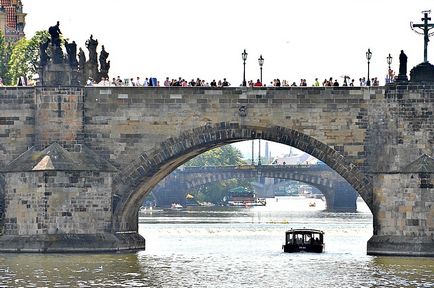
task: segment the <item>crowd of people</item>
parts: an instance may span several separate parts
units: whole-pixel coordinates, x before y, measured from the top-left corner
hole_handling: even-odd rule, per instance
[[[90,77],[86,84],[88,86],[114,86],[147,87],[218,87],[227,87],[231,85],[227,79],[207,81],[203,79],[198,78],[188,81],[181,77],[177,79],[166,77],[163,83],[152,77],[142,79],[141,77],[121,79],[120,75],[110,81],[108,78],[104,78],[99,82],[95,82]],[[306,87],[308,86],[317,87],[323,86],[324,87],[351,86],[349,87],[358,86],[362,87],[367,86],[379,86],[381,81],[376,77],[372,77],[369,82],[365,77],[361,77],[356,83],[356,80],[346,75],[341,77],[341,82],[336,78],[331,77],[320,82],[317,77],[312,83],[308,84],[306,79],[300,79],[299,83],[293,82],[291,84],[286,80],[281,80],[277,78],[267,84],[258,79],[257,81],[249,80],[246,84],[246,86],[253,87]],[[393,70],[389,69],[388,73],[385,78],[385,84],[389,84],[395,81],[396,78]],[[239,86],[243,86],[241,83]]]
[[[162,85],[156,78],[144,78],[143,80],[139,77],[126,79],[122,79],[118,76],[110,81],[108,78],[102,78],[100,82],[97,82],[90,78],[87,81],[86,86],[119,86],[142,87],[194,87],[227,87],[232,85],[226,78],[217,81],[214,79],[209,82],[203,79],[198,78],[187,81],[181,77],[174,79],[166,78]],[[261,82],[259,78],[257,81],[249,80],[245,86],[254,87],[304,87],[311,86],[315,87],[340,86],[379,86],[380,82],[377,77],[371,78],[370,83],[369,84],[365,77],[361,77],[357,83],[355,80],[347,76],[342,76],[343,80],[341,85],[337,79],[331,77],[320,83],[317,77],[309,86],[306,79],[300,79],[299,83],[293,82],[291,84],[286,80],[281,80],[277,78],[267,84]],[[389,74],[385,77],[385,83],[386,85],[394,82],[396,78],[393,70],[389,70]],[[35,86],[35,82],[30,80],[26,81],[22,81],[21,78],[17,82],[17,86]],[[4,86],[2,79],[0,77],[0,86]],[[239,86],[243,86],[241,83]]]
[[[144,78],[143,81],[140,77],[125,79],[122,80],[119,76],[110,80],[107,78],[103,78],[100,82],[96,82],[91,79],[87,80],[86,86],[119,86],[142,87],[222,87],[227,87],[232,85],[225,79],[216,81],[215,79],[209,82],[203,79],[198,78],[188,81],[181,77],[177,79],[171,79],[167,76],[162,84],[155,78]],[[322,86],[324,87],[351,86],[349,87],[358,86],[362,87],[367,86],[379,86],[380,82],[377,77],[371,78],[369,84],[366,77],[359,78],[358,82],[347,76],[342,76],[342,82],[340,83],[338,79],[331,77],[320,82],[317,77],[309,86],[306,79],[300,79],[299,83],[293,82],[291,84],[286,80],[281,80],[277,78],[267,84],[261,82],[259,78],[257,81],[249,80],[246,84],[246,86],[253,87],[308,87],[306,86],[318,87]],[[395,81],[395,76],[392,70],[385,78],[385,84],[389,84]],[[239,86],[243,86],[241,83]]]
[[[100,82],[96,82],[89,78],[86,84],[88,86],[119,86],[142,87],[162,87],[160,86],[168,87],[172,86],[183,87],[194,87],[198,86],[203,87],[227,87],[232,85],[225,79],[216,81],[214,78],[210,83],[204,80],[199,78],[188,81],[180,77],[177,79],[171,79],[167,76],[162,85],[157,79],[152,77],[148,78],[144,78],[143,81],[140,77],[132,78],[127,78],[122,80],[120,76],[117,76],[117,78],[112,78],[111,82],[108,78],[103,78]]]
[[[225,79],[216,81],[215,79],[209,82],[203,79],[198,78],[187,81],[181,77],[174,79],[166,78],[162,85],[156,78],[144,78],[143,81],[140,77],[125,79],[122,80],[120,76],[118,76],[110,81],[108,78],[102,78],[100,82],[96,82],[91,77],[87,81],[86,86],[114,86],[149,87],[170,87],[174,86],[181,87],[227,87],[232,85]],[[311,86],[315,87],[324,86],[324,87],[331,86],[379,86],[380,83],[377,77],[372,78],[369,84],[365,77],[359,78],[359,80],[356,84],[355,79],[351,79],[347,76],[342,76],[343,80],[342,85],[338,80],[331,77],[321,82],[316,77]],[[257,81],[249,80],[245,86],[254,87],[305,87],[309,86],[306,79],[300,79],[299,84],[293,81],[290,85],[287,80],[281,80],[277,78],[267,84],[263,83],[258,78]],[[29,80],[24,81],[21,76],[17,82],[17,86],[36,86],[35,81]],[[389,74],[385,77],[385,84],[389,84],[394,82],[396,78],[393,70],[389,70]],[[0,86],[4,86],[2,79],[0,77]],[[239,86],[243,86],[241,83]]]

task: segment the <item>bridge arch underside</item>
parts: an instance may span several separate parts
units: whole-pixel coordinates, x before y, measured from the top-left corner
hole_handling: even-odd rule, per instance
[[[355,212],[357,209],[356,203],[357,197],[357,192],[355,192],[345,180],[330,180],[329,178],[318,175],[314,175],[294,172],[281,172],[271,173],[261,172],[260,177],[279,179],[285,181],[274,185],[278,185],[287,181],[297,181],[317,188],[325,197],[327,210],[336,211]],[[250,171],[246,172],[241,169],[238,173],[221,173],[217,175],[211,174],[201,175],[185,182],[186,188],[191,189],[212,183],[233,179],[251,179],[259,177],[258,171]],[[339,201],[338,197],[345,197],[344,201]]]
[[[360,195],[371,209],[372,199],[372,185],[368,177],[362,173],[357,166],[331,147],[317,140],[310,136],[291,129],[278,126],[264,127],[258,127],[224,122],[197,128],[181,133],[178,137],[168,139],[150,151],[146,151],[115,176],[114,187],[115,196],[113,200],[113,230],[118,231],[137,231],[138,226],[137,221],[138,211],[143,199],[162,179],[184,163],[204,152],[224,145],[246,140],[259,139],[267,140],[287,145],[296,148],[313,156],[325,163],[346,180]]]

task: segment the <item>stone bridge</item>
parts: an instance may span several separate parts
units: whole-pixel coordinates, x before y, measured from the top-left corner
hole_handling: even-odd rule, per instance
[[[433,158],[434,130],[434,86],[410,84],[384,87],[311,87],[265,88],[228,87],[223,88],[143,87],[88,87],[1,88],[0,93],[0,158],[3,174],[0,195],[2,199],[0,250],[30,252],[85,251],[112,251],[144,249],[144,240],[138,233],[138,210],[145,195],[165,177],[185,162],[210,149],[243,140],[262,139],[289,145],[310,154],[325,163],[350,183],[371,209],[373,216],[373,235],[367,246],[367,254],[434,256],[434,216],[434,162]]]
[[[184,167],[176,170],[157,185],[152,192],[158,203],[169,205],[174,202],[179,203],[184,205],[185,200],[185,196],[192,188],[215,182],[219,182],[231,179],[250,179],[267,178],[293,180],[301,182],[315,187],[322,192],[325,197],[327,210],[332,211],[336,211],[355,212],[357,209],[356,202],[358,194],[348,183],[348,182],[326,165],[263,165],[257,166],[251,165],[229,166]],[[273,193],[266,191],[267,197],[274,197]]]

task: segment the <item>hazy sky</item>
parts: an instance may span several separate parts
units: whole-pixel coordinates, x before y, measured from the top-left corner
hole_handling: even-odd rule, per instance
[[[408,56],[408,67],[412,67],[423,60],[423,38],[410,30],[410,21],[421,22],[422,10],[434,9],[434,0],[366,0],[362,1],[322,0],[285,1],[281,0],[215,0],[157,0],[153,1],[139,0],[80,0],[70,1],[48,0],[22,0],[27,17],[26,34],[30,38],[35,31],[47,29],[59,20],[64,36],[75,41],[84,48],[85,41],[92,33],[110,54],[111,66],[110,77],[119,75],[123,78],[154,76],[161,79],[167,76],[175,78],[180,76],[189,79],[198,77],[208,80],[226,78],[234,85],[241,84],[243,68],[241,54],[244,48],[248,53],[246,72],[247,79],[259,79],[258,57],[261,53],[265,59],[263,70],[264,83],[276,78],[299,82],[300,78],[306,78],[310,85],[315,77],[322,79],[330,77],[338,78],[345,74],[357,79],[366,75],[367,67],[365,52],[370,47],[372,54],[371,75],[383,79],[387,71],[386,57],[390,52],[394,58],[392,67],[398,71],[398,56],[402,48]],[[430,42],[429,57],[434,63],[434,43]]]
[[[25,32],[29,39],[36,31],[47,29],[58,21],[65,37],[75,41],[86,51],[84,44],[92,33],[110,54],[111,66],[110,77],[119,75],[123,78],[154,76],[161,80],[167,76],[171,78],[183,77],[187,80],[198,77],[207,80],[227,78],[234,85],[239,85],[242,81],[243,66],[241,56],[243,49],[247,50],[246,78],[254,80],[259,78],[258,58],[261,53],[265,59],[263,70],[264,83],[268,83],[275,78],[298,83],[304,77],[310,86],[316,76],[321,80],[331,77],[338,78],[345,74],[357,79],[367,75],[366,51],[369,47],[373,54],[371,62],[371,77],[378,76],[383,84],[387,70],[386,56],[391,53],[394,58],[391,69],[398,70],[398,58],[400,50],[404,50],[408,57],[408,69],[423,61],[423,37],[414,33],[410,28],[410,22],[420,23],[423,10],[434,9],[434,0],[326,0],[304,0],[300,1],[280,0],[221,0],[217,1],[205,0],[121,0],[79,0],[71,1],[49,0],[22,0],[27,15]],[[428,56],[434,63],[434,41],[431,41]],[[288,149],[275,148],[274,151]],[[244,148],[248,149],[249,145],[245,143]]]

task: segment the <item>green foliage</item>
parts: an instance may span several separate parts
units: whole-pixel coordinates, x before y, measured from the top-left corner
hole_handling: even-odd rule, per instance
[[[195,199],[200,202],[210,202],[216,204],[221,204],[224,197],[228,195],[228,190],[232,188],[237,186],[237,179],[226,180],[226,181],[210,183],[206,185],[200,187],[194,191],[191,191],[190,194],[194,195]]]
[[[184,165],[189,166],[218,166],[241,165],[246,164],[242,157],[242,153],[236,148],[230,145],[227,145],[208,151],[191,160]],[[250,185],[248,181],[239,179],[226,180],[226,181],[211,183],[200,187],[193,191],[188,192],[193,195],[198,202],[209,202],[217,204],[222,203],[222,199],[226,196],[229,190],[234,187],[239,186],[250,188]]]
[[[2,79],[4,84],[8,82],[7,73],[8,75],[8,67],[7,63],[11,53],[12,47],[6,43],[6,41],[4,36],[0,31],[0,76]]]
[[[7,78],[11,81],[7,84],[16,85],[18,77],[28,75],[29,70],[26,59],[28,40],[22,37],[15,45],[12,51],[11,57],[10,57],[8,65],[9,65],[8,70],[8,76]]]
[[[45,42],[50,39],[50,35],[49,35],[48,31],[44,30],[42,31],[37,31],[33,37],[29,40],[28,45],[28,63],[30,67],[30,73],[35,74],[38,72],[39,64],[40,51],[39,48],[41,43]]]
[[[39,53],[40,55],[39,48],[40,44],[50,38],[47,31],[38,31],[29,41],[25,38],[20,39],[14,46],[8,63],[8,79],[10,79],[10,83],[7,84],[15,85],[19,76],[24,76],[30,79],[34,77],[32,76],[38,73]]]
[[[187,166],[219,166],[238,165],[245,164],[244,160],[242,159],[242,155],[240,151],[236,148],[230,145],[226,145],[221,147],[210,150],[194,158],[185,164]]]

